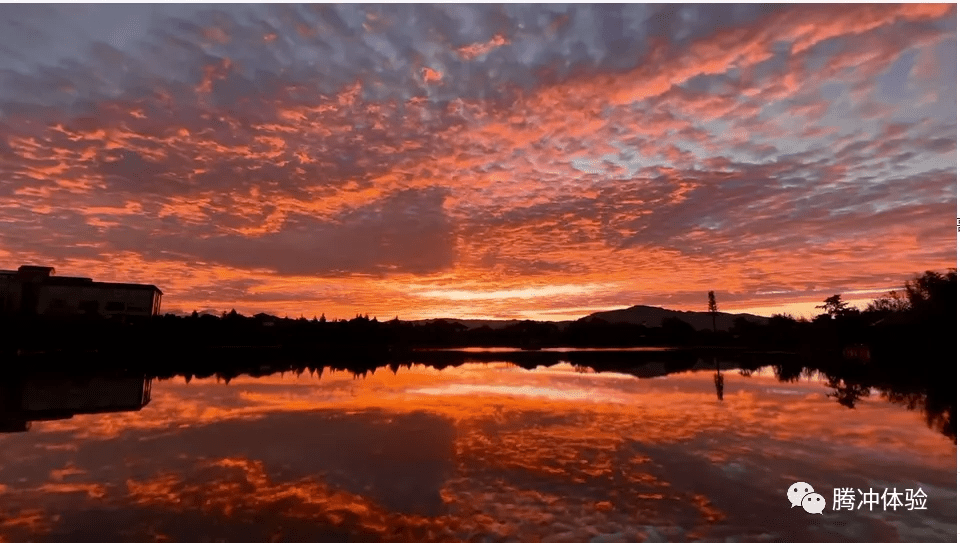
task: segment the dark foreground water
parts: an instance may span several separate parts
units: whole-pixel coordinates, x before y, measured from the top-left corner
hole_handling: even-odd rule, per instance
[[[384,369],[360,379],[347,372],[236,378],[228,384],[211,379],[152,381],[152,401],[140,411],[90,415],[34,423],[28,432],[0,434],[0,542],[202,542],[491,541],[557,542],[954,541],[957,533],[956,445],[924,423],[922,415],[873,396],[848,409],[826,395],[829,390],[818,377],[782,384],[768,370],[746,377],[735,371],[723,371],[723,399],[719,401],[715,371],[690,372],[652,378],[579,369],[565,364],[530,371],[507,364],[470,364],[442,370],[423,367]],[[824,498],[822,515],[813,504],[791,507],[787,489],[800,481]]]

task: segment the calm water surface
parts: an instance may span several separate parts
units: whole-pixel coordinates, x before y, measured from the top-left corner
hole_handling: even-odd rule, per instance
[[[506,364],[468,364],[442,370],[415,366],[356,378],[348,372],[237,378],[228,384],[214,379],[153,381],[152,402],[139,412],[76,416],[68,420],[38,422],[26,433],[0,434],[0,541],[195,542],[462,541],[586,542],[763,541],[953,541],[957,536],[956,447],[948,438],[926,427],[920,414],[872,397],[849,410],[827,397],[825,384],[817,378],[782,384],[765,371],[748,377],[726,370],[723,400],[718,400],[712,371],[643,379],[625,374],[583,372],[567,364],[529,371]],[[864,490],[923,488],[927,510],[832,510],[835,487]],[[786,489],[797,480],[810,484],[828,502],[822,516],[789,506]]]

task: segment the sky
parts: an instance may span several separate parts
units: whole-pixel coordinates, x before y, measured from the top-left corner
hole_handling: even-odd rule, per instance
[[[950,218],[956,208],[957,17],[955,4],[675,5],[7,5],[0,8],[0,269],[27,264],[54,265],[59,275],[156,284],[164,293],[162,311],[222,310],[342,318],[355,316],[565,319],[637,304],[705,311],[708,290],[715,291],[720,311],[816,313],[812,307],[834,293],[862,303],[927,270],[945,271],[958,261]]]

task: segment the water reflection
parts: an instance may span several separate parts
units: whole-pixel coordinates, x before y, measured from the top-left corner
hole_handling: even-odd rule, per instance
[[[384,371],[352,371],[318,367],[284,367],[282,372],[255,377],[226,372],[188,379],[183,375],[156,381],[148,409],[42,422],[29,433],[0,436],[0,536],[6,541],[632,541],[941,541],[956,534],[955,444],[925,427],[911,409],[927,409],[925,396],[882,392],[860,396],[848,407],[826,394],[856,383],[880,391],[866,380],[840,379],[787,364],[741,367],[713,357],[690,361],[683,370],[670,360],[604,372],[589,364],[564,363],[528,370],[509,363],[462,363],[442,368],[400,363]],[[927,511],[826,511],[822,518],[789,508],[784,491],[796,479],[807,482],[830,499],[832,488],[922,487],[930,497]]]
[[[724,377],[720,370],[719,361],[718,363],[715,358],[716,366],[716,372],[714,376],[714,381],[716,392],[717,397],[719,401],[723,401]]]
[[[46,421],[71,418],[75,415],[141,410],[150,401],[152,379],[141,376],[92,376],[82,377],[55,374],[51,375],[8,375],[0,385],[0,432],[21,432],[30,430],[33,421]]]

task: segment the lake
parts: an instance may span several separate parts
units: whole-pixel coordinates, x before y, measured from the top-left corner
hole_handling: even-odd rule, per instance
[[[563,542],[953,541],[957,534],[956,444],[926,424],[922,413],[871,395],[849,409],[830,397],[824,376],[812,371],[794,382],[781,382],[768,367],[747,376],[734,369],[675,373],[602,373],[565,363],[528,370],[509,363],[469,363],[441,369],[417,365],[380,369],[363,377],[348,372],[288,373],[254,377],[152,380],[149,403],[138,411],[77,415],[70,419],[37,421],[26,432],[0,434],[0,540],[4,542],[339,542],[412,541]],[[98,395],[116,397],[107,381],[98,382]],[[787,490],[796,487],[802,494],[793,508]],[[59,396],[77,394],[61,386]]]

